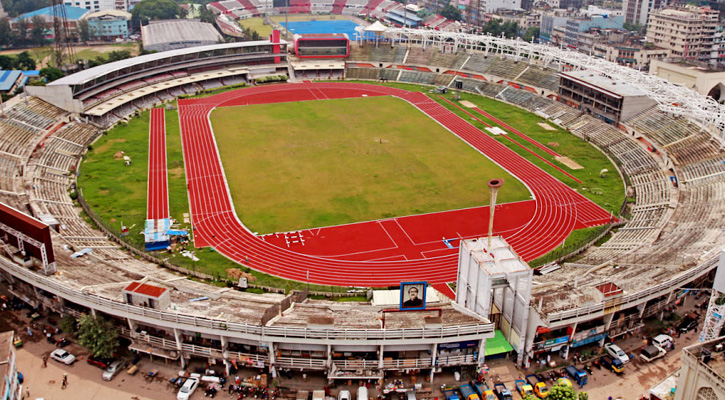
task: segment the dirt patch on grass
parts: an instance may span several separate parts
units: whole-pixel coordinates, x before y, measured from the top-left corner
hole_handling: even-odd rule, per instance
[[[183,167],[175,167],[177,168],[168,169],[168,173],[170,178],[177,179],[179,179],[183,177],[184,171]]]
[[[95,147],[95,151],[96,151],[100,153],[106,152],[116,143],[121,143],[126,142],[126,139],[122,138],[118,138],[120,139],[111,139],[107,141],[102,145]]]
[[[583,169],[583,167],[574,161],[570,159],[567,157],[555,157],[555,159],[571,169],[576,170]]]
[[[539,122],[538,125],[544,129],[548,131],[554,131],[557,129],[551,126],[546,123],[543,122]]]

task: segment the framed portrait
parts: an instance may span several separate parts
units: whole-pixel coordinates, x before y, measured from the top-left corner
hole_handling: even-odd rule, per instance
[[[401,282],[400,289],[400,310],[420,310],[425,309],[425,305],[427,282]]]

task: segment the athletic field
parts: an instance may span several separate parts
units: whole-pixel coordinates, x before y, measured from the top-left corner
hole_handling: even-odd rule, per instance
[[[210,116],[236,212],[248,228],[260,234],[334,225],[487,205],[490,197],[485,183],[491,178],[503,178],[507,181],[498,198],[501,203],[530,199],[530,193],[521,182],[417,109],[401,99],[386,96],[239,106],[216,108]]]

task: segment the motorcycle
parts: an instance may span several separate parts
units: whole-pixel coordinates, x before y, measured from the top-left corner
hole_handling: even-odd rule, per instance
[[[584,366],[584,370],[590,375],[594,374],[593,373],[591,368],[589,364],[587,364]]]
[[[214,398],[217,392],[217,390],[214,386],[207,388],[205,392],[205,397],[209,397]]]

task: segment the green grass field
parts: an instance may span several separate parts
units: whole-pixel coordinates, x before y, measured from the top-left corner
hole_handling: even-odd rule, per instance
[[[499,203],[530,199],[530,194],[523,184],[487,158],[403,100],[391,97],[371,97],[217,108],[212,114],[211,119],[236,210],[242,221],[253,231],[266,233],[325,226],[478,206],[489,203],[489,192],[484,183],[493,178],[504,178],[508,184],[499,193]],[[250,125],[253,129],[239,129]]]
[[[273,29],[271,25],[265,23],[264,18],[260,17],[255,17],[251,18],[245,19],[238,21],[241,27],[250,29],[257,32],[262,37],[268,37],[271,33]]]

